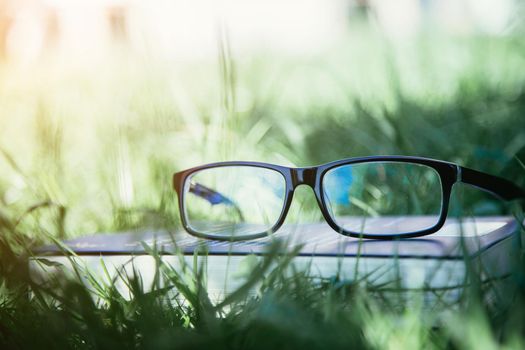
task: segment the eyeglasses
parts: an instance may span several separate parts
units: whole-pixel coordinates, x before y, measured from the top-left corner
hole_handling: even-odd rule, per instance
[[[182,224],[186,231],[198,237],[219,240],[243,240],[259,238],[277,231],[283,223],[290,207],[294,191],[300,185],[306,185],[312,188],[323,216],[329,225],[340,234],[353,237],[381,239],[405,238],[422,236],[436,232],[442,227],[446,219],[452,186],[459,182],[471,185],[507,200],[525,198],[525,191],[507,180],[448,162],[418,157],[390,156],[374,156],[341,160],[314,167],[294,168],[255,162],[220,162],[196,167],[176,173],[173,177],[174,188],[177,192]]]

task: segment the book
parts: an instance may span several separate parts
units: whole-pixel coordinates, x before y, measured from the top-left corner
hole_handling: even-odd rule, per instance
[[[293,261],[294,271],[307,270],[311,276],[320,279],[358,280],[392,290],[419,291],[427,304],[438,298],[449,303],[459,298],[464,287],[468,282],[468,269],[473,267],[481,281],[492,281],[503,278],[510,273],[512,262],[519,253],[520,241],[520,224],[513,217],[480,217],[460,220],[449,218],[441,230],[425,237],[394,240],[375,240],[346,237],[335,232],[325,223],[316,223],[285,225],[276,233],[263,238],[237,242],[203,240],[180,231],[156,230],[136,230],[118,233],[100,233],[65,241],[63,248],[56,244],[40,247],[30,262],[30,272],[41,283],[58,269],[72,269],[72,264],[78,264],[95,275],[118,284],[119,290],[125,294],[126,284],[114,277],[125,271],[128,275],[136,271],[140,273],[144,286],[152,285],[155,271],[155,258],[148,253],[154,249],[165,263],[176,269],[183,269],[182,265],[195,266],[195,262],[203,262],[207,290],[212,299],[219,300],[243,284],[254,260],[262,259],[275,241],[283,242],[283,252],[295,250]],[[401,224],[405,221],[419,218],[377,218],[377,225]]]

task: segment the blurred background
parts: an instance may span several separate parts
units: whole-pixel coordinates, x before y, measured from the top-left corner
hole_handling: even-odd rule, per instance
[[[178,211],[171,185],[171,173],[192,166],[219,160],[251,160],[298,166],[312,165],[347,157],[386,154],[418,155],[452,161],[513,180],[525,187],[525,132],[525,6],[517,0],[425,0],[377,1],[355,0],[182,1],[70,0],[0,0],[0,220],[13,223],[35,238],[48,234],[62,239],[90,232],[148,226],[170,226],[178,224]],[[461,191],[466,209],[453,209],[477,215],[500,214],[505,208],[498,202],[467,189]],[[296,214],[319,215],[311,193],[300,194]]]

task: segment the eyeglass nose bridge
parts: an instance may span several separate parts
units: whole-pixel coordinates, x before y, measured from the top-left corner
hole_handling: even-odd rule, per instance
[[[316,180],[317,172],[317,167],[310,167],[306,168],[291,168],[292,180],[292,186],[294,191],[299,185],[307,185],[314,189]]]

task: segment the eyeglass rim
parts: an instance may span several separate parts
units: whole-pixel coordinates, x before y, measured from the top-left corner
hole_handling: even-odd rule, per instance
[[[437,232],[444,224],[447,217],[451,191],[453,186],[457,182],[462,182],[473,186],[496,195],[505,200],[520,198],[525,198],[525,191],[514,184],[502,178],[460,166],[450,162],[422,157],[390,155],[386,156],[373,156],[341,159],[317,166],[294,168],[261,162],[243,161],[237,161],[217,162],[194,167],[173,174],[173,185],[178,195],[179,211],[183,228],[189,233],[197,237],[214,240],[239,241],[261,238],[276,232],[283,224],[292,202],[294,190],[298,186],[304,184],[312,188],[322,214],[327,223],[338,233],[348,237],[390,240],[425,236]],[[440,177],[442,192],[442,203],[439,217],[437,223],[430,228],[406,233],[388,234],[370,234],[354,232],[342,229],[332,218],[327,208],[322,191],[322,179],[329,170],[345,165],[365,163],[371,162],[389,162],[418,164],[427,166],[435,170]],[[184,184],[187,178],[192,174],[202,170],[229,166],[246,166],[270,169],[278,172],[284,177],[286,186],[284,204],[277,222],[268,231],[250,235],[224,237],[198,232],[191,228],[185,217]]]
[[[183,176],[180,183],[180,190],[177,190],[179,201],[179,208],[182,225],[187,232],[197,237],[206,239],[226,241],[245,241],[265,237],[274,233],[281,227],[285,220],[292,201],[293,191],[290,194],[288,178],[283,172],[274,167],[286,169],[283,167],[267,163],[240,161],[233,161],[231,162],[221,162],[213,163],[189,169],[187,174],[181,175]],[[186,216],[186,212],[184,196],[186,195],[184,188],[186,180],[192,175],[203,170],[226,167],[240,167],[238,166],[257,168],[263,168],[275,171],[284,177],[285,185],[285,191],[282,208],[276,223],[272,227],[265,231],[259,233],[247,235],[226,237],[210,234],[203,233],[195,230],[190,225]],[[174,178],[174,184],[175,180],[175,173]]]

